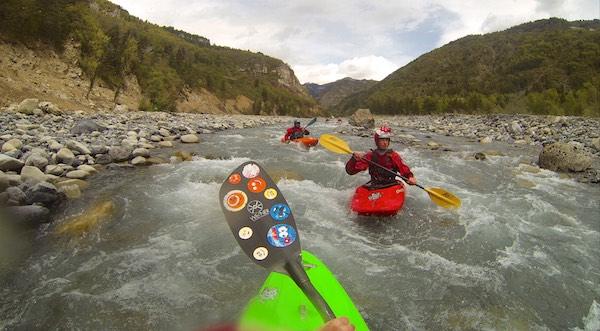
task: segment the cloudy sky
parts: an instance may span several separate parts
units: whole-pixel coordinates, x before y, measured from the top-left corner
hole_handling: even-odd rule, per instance
[[[357,0],[111,0],[139,18],[161,25],[165,25],[209,38],[213,44],[260,52],[281,59],[291,65],[301,82],[328,83],[345,77],[379,80],[426,52],[469,34],[479,34],[501,30],[517,24],[548,17],[559,17],[571,20],[596,19],[600,16],[600,0]]]

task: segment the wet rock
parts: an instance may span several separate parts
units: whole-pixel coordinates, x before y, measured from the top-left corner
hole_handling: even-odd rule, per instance
[[[349,119],[349,124],[354,126],[368,128],[374,128],[375,124],[375,122],[374,118],[369,109],[358,109]]]
[[[193,134],[188,134],[181,136],[181,138],[180,138],[183,143],[198,143],[199,141],[199,139],[197,135]]]
[[[159,157],[150,157],[146,159],[147,163],[154,165],[158,164],[162,164],[167,163],[167,160],[164,159]]]
[[[60,176],[65,172],[65,168],[61,165],[47,165],[45,169],[45,173],[48,174],[59,176]]]
[[[486,155],[485,154],[481,152],[478,152],[474,154],[474,158],[477,160],[484,160],[486,159]]]
[[[160,143],[159,141],[159,146],[162,147],[167,147],[165,148],[173,147],[173,145],[171,141],[161,141]]]
[[[78,186],[81,191],[82,191],[89,187],[89,183],[83,180],[75,179],[68,179],[56,183],[55,186],[59,189],[66,186],[74,185]]]
[[[174,153],[174,156],[177,157],[183,161],[192,161],[192,155],[190,152],[184,151],[178,151]]]
[[[95,158],[95,162],[102,165],[109,164],[113,162],[111,157],[107,154],[97,154]]]
[[[110,149],[106,146],[102,145],[92,145],[90,148],[90,152],[89,154],[97,155],[98,154],[107,154],[109,150]]]
[[[0,171],[20,171],[24,164],[23,162],[17,159],[4,154],[0,154]]]
[[[46,182],[40,182],[27,190],[25,193],[27,197],[26,204],[41,204],[47,207],[51,207],[62,200],[63,197],[54,185]]]
[[[598,151],[600,151],[600,138],[593,138],[591,141],[591,146],[597,150]]]
[[[145,165],[147,162],[146,158],[142,156],[137,156],[131,160],[131,164],[137,166]]]
[[[49,209],[42,206],[31,205],[29,206],[22,206],[10,207],[6,208],[6,212],[9,220],[16,224],[29,227],[34,227],[41,224],[51,222]]]
[[[57,189],[62,193],[69,199],[76,199],[80,198],[82,194],[80,189],[79,186],[75,185],[63,185]]]
[[[428,148],[432,150],[436,150],[440,148],[441,145],[439,143],[432,141],[431,141],[427,143]]]
[[[147,157],[149,156],[149,151],[147,149],[143,148],[136,148],[133,152],[133,156],[136,157],[138,156]]]
[[[488,136],[486,137],[481,139],[480,142],[482,144],[488,144],[492,142],[492,138]]]
[[[27,198],[25,194],[20,188],[13,186],[7,188],[5,192],[8,194],[8,205],[21,205],[25,203],[26,199]]]
[[[9,186],[10,188],[10,183],[8,178],[5,174],[1,173],[0,174],[0,192],[1,192],[5,191]]]
[[[72,179],[83,179],[87,178],[90,174],[86,171],[82,170],[75,170],[67,172],[66,177]]]
[[[544,147],[539,157],[539,164],[541,168],[543,168],[554,171],[569,171],[578,172],[583,171],[591,167],[592,163],[592,160],[590,156],[582,150],[571,144],[563,143],[554,143]]]
[[[76,168],[79,170],[85,171],[91,174],[99,172],[98,171],[98,170],[92,166],[88,165],[81,165]]]

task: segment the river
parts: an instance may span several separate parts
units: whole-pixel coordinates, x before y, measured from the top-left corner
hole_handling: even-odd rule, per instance
[[[393,143],[423,186],[443,188],[461,198],[463,207],[455,211],[438,208],[423,190],[410,186],[404,209],[395,218],[375,219],[353,215],[347,207],[354,188],[367,181],[367,174],[348,176],[343,169],[348,156],[333,154],[320,147],[307,151],[278,142],[283,128],[272,127],[235,130],[202,136],[202,143],[182,147],[198,154],[193,161],[142,168],[105,171],[92,178],[83,198],[69,202],[58,214],[54,223],[22,238],[19,247],[23,253],[1,265],[0,329],[13,330],[187,330],[212,323],[234,320],[265,279],[268,272],[252,263],[237,245],[225,221],[218,200],[218,190],[226,175],[241,163],[253,159],[265,167],[273,178],[283,178],[278,185],[292,208],[304,247],[325,261],[356,303],[372,330],[595,330],[600,326],[600,186],[577,183],[556,173],[521,165],[536,160],[537,148],[498,143],[485,146],[465,139],[432,135],[432,139],[451,150],[430,150]],[[109,216],[82,231],[61,228],[70,217],[104,201],[110,203]],[[341,135],[354,150],[367,150],[373,143],[372,138]],[[315,134],[336,132],[334,123],[318,123],[311,128]],[[473,159],[473,152],[494,149],[484,161]],[[419,131],[403,130],[421,140],[430,139]]]

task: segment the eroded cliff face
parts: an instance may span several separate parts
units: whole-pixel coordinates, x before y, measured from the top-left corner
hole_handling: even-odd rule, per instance
[[[299,82],[292,69],[287,65],[282,65],[273,70],[277,73],[278,77],[278,83],[283,86],[293,91],[304,95],[309,96],[307,89]]]
[[[65,110],[112,110],[117,105],[125,106],[129,109],[133,110],[137,109],[141,96],[141,90],[134,75],[127,77],[125,87],[115,100],[115,91],[105,87],[103,82],[99,81],[90,94],[89,100],[86,96],[89,86],[89,81],[83,74],[78,64],[78,46],[71,43],[67,44],[63,53],[59,54],[41,44],[37,49],[31,49],[22,45],[0,42],[0,106],[7,106],[27,98],[35,98],[52,102]]]

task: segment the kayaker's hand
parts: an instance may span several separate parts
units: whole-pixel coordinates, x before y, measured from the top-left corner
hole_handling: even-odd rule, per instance
[[[409,177],[407,182],[408,182],[409,185],[416,185],[417,183],[417,181],[415,177],[414,176],[410,176],[412,177]]]
[[[363,153],[357,152],[353,152],[353,154],[352,154],[354,159],[359,160],[362,158],[363,158]]]
[[[344,317],[342,317],[331,320],[321,327],[318,331],[354,331],[355,327],[349,322],[348,318]]]

